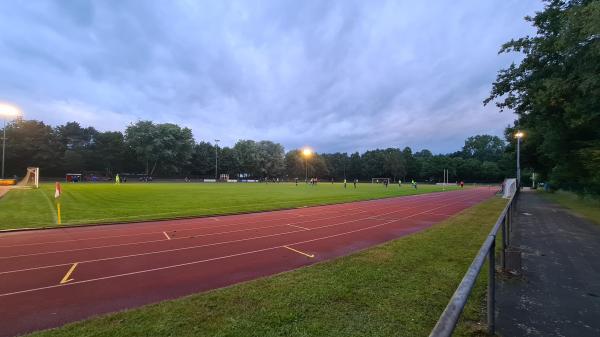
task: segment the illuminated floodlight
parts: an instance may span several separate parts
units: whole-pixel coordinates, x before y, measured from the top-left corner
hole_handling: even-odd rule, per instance
[[[307,147],[302,150],[302,154],[306,157],[310,157],[313,153],[312,149],[311,149]]]
[[[524,137],[525,134],[523,133],[525,132],[519,131],[517,133],[516,131],[515,137],[519,139]]]
[[[14,105],[6,103],[0,102],[0,117],[4,119],[12,119],[16,118],[22,114],[19,108]]]

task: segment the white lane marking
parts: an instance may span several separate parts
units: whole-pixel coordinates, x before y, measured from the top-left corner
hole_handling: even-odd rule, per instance
[[[288,226],[299,228],[305,230],[311,230],[308,228],[304,227],[291,224],[285,224]]]
[[[302,255],[306,256],[310,258],[314,258],[316,256],[313,254],[309,254],[293,248],[286,246],[284,246],[282,247],[292,251]]]
[[[163,232],[163,233],[168,240],[172,240],[171,239],[167,233],[165,232],[167,231]]]
[[[62,253],[81,251],[126,246],[131,246],[165,241],[161,239],[162,240],[152,240],[128,243],[109,245],[91,247],[45,252],[0,257],[0,260],[5,260],[15,258]],[[219,235],[252,230],[287,226],[287,224],[282,224],[278,225],[268,226],[263,227],[243,229],[239,230],[204,234],[193,235],[184,237],[175,238],[170,240],[178,240],[187,239],[191,237],[199,237]],[[355,215],[366,212],[365,210],[351,214],[347,214],[330,217],[320,218],[296,222],[294,223],[303,223],[326,220]]]

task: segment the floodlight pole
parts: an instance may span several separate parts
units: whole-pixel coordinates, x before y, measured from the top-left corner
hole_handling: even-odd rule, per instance
[[[218,181],[218,142],[220,141],[219,139],[215,139],[215,180]]]
[[[305,163],[305,183],[309,182],[308,181],[308,172],[307,159],[307,155],[304,155]]]
[[[517,175],[516,173],[517,179],[517,187],[519,190],[521,181],[520,159],[520,148],[521,136],[517,137],[517,160],[516,158],[517,164]]]
[[[4,120],[3,129],[3,136],[2,155],[2,171],[1,178],[4,179],[5,177],[5,154],[6,136],[6,120]]]

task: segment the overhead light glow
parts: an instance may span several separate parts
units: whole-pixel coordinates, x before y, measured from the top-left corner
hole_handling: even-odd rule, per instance
[[[18,107],[15,106],[11,104],[5,103],[0,102],[0,117],[9,119],[11,118],[15,118],[21,115],[21,112]]]

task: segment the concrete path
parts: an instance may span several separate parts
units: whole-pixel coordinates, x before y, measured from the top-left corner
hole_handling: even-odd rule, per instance
[[[569,211],[544,199],[535,192],[525,192],[521,194],[512,235],[512,246],[521,248],[523,255],[523,272],[521,277],[513,277],[498,281],[497,297],[498,311],[497,323],[499,334],[503,336],[571,336],[575,337],[600,336],[600,226],[573,214]]]
[[[11,187],[5,186],[0,186],[0,198],[1,198],[9,191]]]

